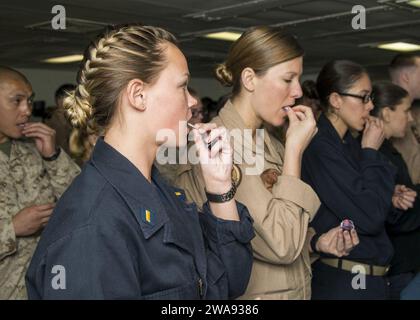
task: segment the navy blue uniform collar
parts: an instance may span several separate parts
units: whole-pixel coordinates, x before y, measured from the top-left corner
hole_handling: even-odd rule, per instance
[[[389,154],[400,155],[400,154],[395,147],[394,147],[389,139],[384,139],[384,140],[381,146],[380,150],[381,152],[386,154],[387,153]]]
[[[345,144],[349,143],[352,138],[351,134],[348,129],[347,131],[342,139],[335,128],[334,127],[329,119],[322,113],[319,118],[317,126],[321,133],[322,132],[326,132],[328,136],[332,137],[334,141],[341,144]]]
[[[93,151],[91,161],[93,165],[108,182],[116,189],[133,212],[143,231],[146,238],[148,238],[168,221],[168,217],[166,211],[161,202],[159,195],[155,186],[147,180],[137,168],[128,159],[107,143],[106,143],[101,136],[98,140]],[[152,174],[152,180],[158,185],[164,183],[161,178],[157,169],[153,167]],[[145,212],[147,209],[152,215],[150,222],[145,221],[146,217]]]

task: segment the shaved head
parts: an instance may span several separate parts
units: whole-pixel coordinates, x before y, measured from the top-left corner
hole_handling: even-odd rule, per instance
[[[1,85],[9,80],[21,80],[28,84],[30,84],[30,83],[26,77],[20,72],[12,68],[5,66],[1,66],[0,64],[0,85]]]
[[[8,67],[0,66],[0,143],[4,142],[8,138],[17,139],[23,136],[22,130],[24,123],[28,122],[32,111],[32,102],[34,96],[31,85],[25,76],[18,71]]]

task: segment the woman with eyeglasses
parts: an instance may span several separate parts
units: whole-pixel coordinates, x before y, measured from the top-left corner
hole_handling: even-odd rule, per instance
[[[314,189],[321,201],[321,206],[311,225],[319,235],[346,219],[350,219],[349,228],[353,225],[357,231],[360,239],[359,245],[352,250],[348,256],[339,259],[322,253],[319,260],[313,264],[312,299],[388,299],[389,295],[388,282],[386,277],[393,254],[393,248],[385,230],[385,225],[391,205],[394,188],[395,167],[378,151],[384,139],[383,121],[370,116],[370,112],[374,107],[371,94],[372,88],[370,79],[365,69],[354,62],[343,60],[335,60],[325,65],[318,76],[317,88],[323,112],[318,121],[318,132],[305,152],[303,158],[302,178]],[[362,133],[361,143],[351,135],[354,130]],[[316,242],[316,235],[311,241]]]

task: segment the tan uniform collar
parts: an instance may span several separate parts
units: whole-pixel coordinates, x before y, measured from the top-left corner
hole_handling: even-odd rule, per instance
[[[214,119],[216,123],[219,122],[229,130],[236,129],[240,129],[244,138],[244,142],[241,146],[238,143],[234,144],[234,151],[240,154],[242,154],[245,148],[252,152],[253,155],[259,154],[264,151],[264,157],[267,161],[281,165],[282,165],[282,160],[280,156],[281,151],[276,149],[276,148],[272,141],[273,138],[271,137],[266,129],[262,128],[264,136],[264,150],[256,150],[255,142],[252,138],[252,135],[248,133],[244,135],[244,130],[246,129],[250,130],[250,128],[247,128],[243,120],[240,115],[235,108],[229,99],[224,106],[220,111],[218,117]]]

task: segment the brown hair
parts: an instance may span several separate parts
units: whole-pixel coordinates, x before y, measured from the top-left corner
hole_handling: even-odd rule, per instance
[[[133,79],[140,79],[146,83],[153,83],[157,78],[160,72],[165,66],[164,42],[168,42],[176,45],[176,39],[172,34],[160,28],[135,24],[130,24],[111,27],[90,44],[85,52],[83,61],[77,77],[77,88],[64,101],[64,106],[73,125],[77,127],[84,127],[89,120],[96,131],[101,131],[108,126],[112,118],[122,90]]]
[[[368,72],[360,64],[347,60],[333,60],[324,65],[319,74],[316,82],[317,90],[321,105],[321,110],[325,113],[331,112],[331,108],[329,100],[331,94],[335,92],[338,93],[345,92],[351,88],[362,76]]]
[[[302,56],[304,52],[297,41],[295,37],[285,32],[281,29],[265,26],[259,26],[250,28],[242,34],[240,38],[232,44],[225,62],[217,66],[215,70],[216,78],[225,86],[233,86],[233,95],[239,94],[241,84],[241,72],[247,67],[252,68],[257,75],[261,76],[270,68],[280,63]]]
[[[374,107],[371,113],[374,116],[379,116],[381,112],[385,107],[389,107],[391,110],[395,110],[395,107],[400,104],[403,99],[409,96],[407,91],[401,87],[390,82],[380,82],[373,85]]]

